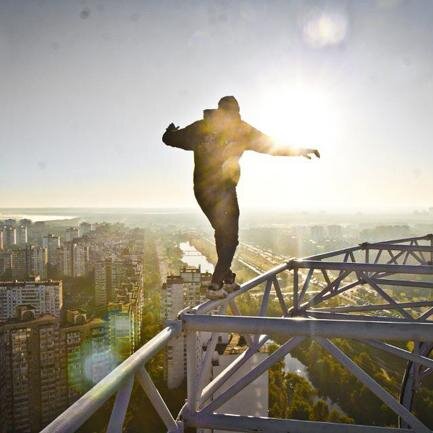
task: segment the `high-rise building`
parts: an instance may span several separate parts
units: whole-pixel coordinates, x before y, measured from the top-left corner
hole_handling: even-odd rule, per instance
[[[47,248],[48,262],[49,265],[53,266],[57,266],[58,262],[58,250],[60,247],[60,237],[53,234],[49,234],[43,237],[43,247]]]
[[[11,275],[10,279],[23,281],[29,279],[31,279],[38,276],[43,279],[47,279],[47,252],[46,248],[30,245],[28,245],[24,248],[15,248],[10,251],[10,261],[9,265],[11,270]],[[6,270],[5,263],[3,265],[3,270]],[[0,274],[2,267],[0,262],[0,264]]]
[[[56,265],[54,266],[47,263],[49,277],[54,277],[59,278],[65,275],[71,275],[71,269],[69,272],[65,271],[65,267],[67,270],[67,263],[71,264],[69,257],[70,252],[68,249],[65,254],[66,244],[65,242],[61,247],[57,248],[55,261]],[[66,263],[64,262],[66,258]]]
[[[141,259],[129,255],[119,258],[108,258],[104,260],[98,260],[95,264],[95,306],[99,312],[104,312],[108,303],[117,301],[117,294],[122,288],[125,283],[131,283],[142,288],[143,282],[142,264]]]
[[[66,403],[66,382],[62,367],[59,320],[48,314],[35,319],[30,306],[22,309],[15,321],[0,326],[0,386],[0,431],[7,433],[36,433],[64,410]]]
[[[168,389],[173,389],[180,386],[185,376],[185,362],[184,358],[185,346],[184,336],[180,335],[174,339],[170,340],[167,345],[164,360],[164,378],[167,384]],[[166,282],[162,287],[162,303],[161,307],[162,318],[167,322],[172,320],[176,320],[178,312],[183,309],[184,303],[184,293],[183,281],[180,276],[167,276]]]
[[[16,244],[19,246],[24,246],[27,244],[28,240],[28,233],[27,226],[25,225],[18,225],[16,229]]]
[[[0,250],[3,250],[4,248],[4,238],[3,231],[4,230],[0,229]]]
[[[316,242],[323,242],[326,238],[326,234],[325,229],[323,226],[316,225],[311,227],[311,239]]]
[[[329,224],[328,229],[329,238],[335,240],[339,240],[341,239],[343,234],[343,230],[341,225],[330,225]]]
[[[17,282],[0,282],[0,322],[9,320],[16,317],[16,312],[18,307],[24,305],[30,305],[34,308],[36,317],[46,314],[59,318],[62,306],[62,281],[37,281]]]
[[[268,417],[269,399],[268,382],[269,382],[267,369],[266,371],[223,405],[218,410],[224,413],[233,413],[245,416]],[[220,349],[216,352],[211,372],[211,377],[208,379],[208,383],[216,377],[240,355],[246,350],[246,346],[236,346],[239,335],[233,335],[226,347]],[[259,352],[255,354],[230,377],[215,393],[213,398],[216,398],[229,388],[268,357],[267,352]],[[213,430],[214,433],[230,433],[225,430]],[[209,432],[209,430],[204,430],[204,432]]]
[[[245,416],[268,417],[269,399],[268,384],[269,380],[268,375],[268,371],[266,371],[253,381],[218,409],[218,412],[229,413],[233,413]],[[212,366],[207,377],[205,379],[205,386],[220,374],[248,348],[244,343],[240,343],[240,336],[237,334],[221,334],[212,358]],[[267,349],[263,349],[256,353],[241,366],[211,397],[212,400],[218,397],[234,384],[268,357]],[[201,428],[196,433],[230,433],[225,430],[212,430]]]
[[[81,243],[73,243],[72,250],[72,277],[78,277],[86,275],[88,271],[89,261],[89,247]]]
[[[162,303],[161,310],[162,318],[166,321],[175,320],[179,311],[189,306],[194,306],[200,303],[204,300],[204,289],[209,282],[212,274],[206,273],[201,273],[200,267],[183,267],[177,276],[168,276],[166,282],[162,288]],[[171,340],[167,346],[165,357],[165,364],[164,373],[168,388],[171,389],[179,387],[186,376],[186,352],[185,337],[182,335],[175,339]],[[202,342],[198,341],[196,347],[200,352],[197,356],[201,356],[201,350]]]
[[[5,225],[3,228],[3,241],[4,249],[7,249],[14,245],[16,245],[16,228],[13,226],[9,225]]]
[[[107,305],[111,297],[111,259],[97,261],[95,265],[95,287],[94,298],[95,308],[98,313],[102,313],[106,311]]]
[[[64,352],[64,370],[67,377],[67,404],[70,405],[107,374],[112,368],[112,357],[110,349],[109,331],[108,322],[98,318],[96,319],[88,320],[85,314],[75,310],[66,312],[66,325],[61,328],[61,339]]]
[[[116,292],[123,282],[126,281],[126,277],[128,272],[128,266],[126,261],[118,259],[113,259],[111,262],[111,266],[106,269],[110,269],[110,275],[109,273],[111,292],[110,300],[114,300]]]
[[[180,272],[180,276],[183,280],[185,289],[184,292],[184,306],[194,306],[198,304],[204,300],[202,285],[202,279],[207,277],[205,276],[209,274],[202,274],[200,267],[189,267],[187,266],[182,268]]]
[[[27,247],[27,272],[28,276],[32,277],[36,277],[38,276],[43,280],[47,278],[47,262],[48,260],[47,249],[39,246],[34,246],[32,245]]]
[[[47,230],[45,221],[37,221],[29,226],[28,227],[28,233],[29,241],[38,245],[43,245],[43,238],[46,234]]]
[[[30,305],[22,305],[16,308],[16,316],[0,325],[0,433],[35,433],[39,431],[107,374],[113,367],[110,347],[108,322],[100,319],[87,320],[86,315],[78,311],[66,311],[66,322],[64,326],[60,326],[60,319],[50,315],[38,315],[37,310]]]
[[[137,350],[141,343],[141,331],[143,316],[143,308],[144,302],[143,291],[141,287],[126,283],[123,288],[123,294],[118,297],[118,302],[108,304],[107,313],[110,329],[110,338],[111,350],[115,364],[119,364]]]
[[[24,218],[19,220],[19,224],[24,226],[29,227],[32,225],[32,221],[30,219]]]
[[[0,277],[3,277],[3,279],[12,279],[12,253],[9,251],[0,251]]]
[[[27,254],[26,249],[14,249],[11,251],[12,255],[12,280],[20,280],[22,281],[26,279],[27,275]]]
[[[81,236],[84,236],[92,231],[92,224],[86,222],[82,222],[79,226],[79,228]]]
[[[66,229],[65,236],[65,241],[68,242],[72,241],[75,239],[79,238],[80,236],[79,228],[77,227],[70,227]]]
[[[86,275],[89,269],[89,247],[80,242],[71,241],[73,242],[65,242],[59,251],[59,256],[58,265],[59,269],[65,276],[78,277]]]
[[[61,273],[65,276],[71,277],[73,273],[72,268],[73,264],[72,255],[72,242],[65,242],[62,247],[58,249],[58,268]]]
[[[134,322],[132,306],[129,304],[114,303],[116,304],[109,304],[107,312],[110,330],[110,339],[111,351],[113,355],[115,364],[118,364],[130,356],[134,351]]]

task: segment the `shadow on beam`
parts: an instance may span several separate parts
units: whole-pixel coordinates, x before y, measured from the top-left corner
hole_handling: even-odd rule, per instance
[[[240,431],[250,433],[286,433],[290,432],[303,433],[413,433],[415,430],[405,429],[389,428],[348,424],[318,422],[294,420],[286,420],[271,418],[243,416],[220,414],[204,415],[198,414],[185,420],[188,427],[216,429],[239,432]]]

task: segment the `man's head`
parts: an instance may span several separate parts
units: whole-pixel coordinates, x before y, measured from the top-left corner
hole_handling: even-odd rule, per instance
[[[240,109],[238,102],[234,96],[224,96],[219,100],[218,105],[218,109],[228,113],[233,114],[239,115]]]

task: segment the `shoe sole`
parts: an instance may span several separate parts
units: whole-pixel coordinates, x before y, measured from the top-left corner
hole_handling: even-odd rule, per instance
[[[224,284],[223,287],[226,292],[231,293],[240,289],[240,285],[235,283],[232,283],[228,284]]]
[[[219,290],[208,290],[206,293],[207,298],[210,300],[217,300],[226,298],[227,294],[227,293],[225,290],[221,289]]]

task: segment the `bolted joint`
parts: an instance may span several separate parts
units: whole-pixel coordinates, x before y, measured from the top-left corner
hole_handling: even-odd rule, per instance
[[[368,284],[368,280],[367,282],[368,276],[364,271],[359,271],[355,273],[359,281],[359,284],[362,285]]]
[[[181,421],[176,421],[176,426],[178,427],[174,430],[169,430],[168,433],[184,433],[184,423]]]
[[[360,243],[359,246],[362,250],[368,249],[370,245],[370,243],[368,242],[362,242],[364,243]]]
[[[288,270],[292,270],[298,268],[298,260],[295,258],[293,258],[288,261],[287,260],[287,264]]]
[[[189,406],[186,400],[178,415],[176,422],[182,425],[182,429],[184,426],[188,426],[188,421],[197,416],[197,413],[192,411]]]
[[[178,320],[166,320],[165,322],[165,326],[174,330],[179,333],[181,332],[183,327],[183,323],[181,320],[177,319]]]
[[[187,306],[187,307],[179,311],[177,315],[177,319],[182,321],[185,314],[195,314],[195,312],[191,306]]]
[[[289,310],[289,314],[288,317],[295,318],[309,318],[309,317],[305,310],[301,308],[295,309],[293,307]]]

